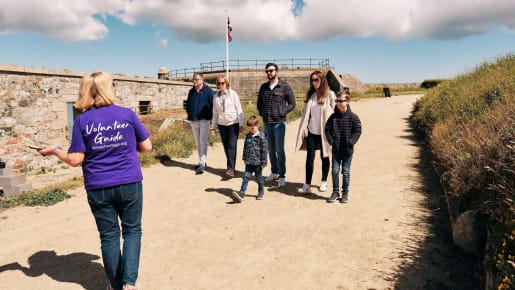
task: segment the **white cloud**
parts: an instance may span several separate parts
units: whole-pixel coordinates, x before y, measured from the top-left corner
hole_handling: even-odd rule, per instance
[[[168,39],[161,37],[161,34],[158,32],[156,32],[155,35],[156,40],[159,46],[162,47],[168,47]]]
[[[106,37],[109,29],[102,21],[104,14],[116,14],[116,10],[120,8],[121,0],[70,1],[66,0],[54,0],[50,2],[35,0],[3,0],[0,9],[0,34],[27,33],[35,32],[65,41],[69,42],[80,41],[87,41],[101,39]]]
[[[142,22],[155,23],[168,28],[182,38],[204,43],[224,39],[225,29],[226,9],[230,16],[233,29],[232,36],[235,41],[260,42],[278,40],[302,40],[311,41],[328,39],[342,35],[363,36],[379,35],[391,39],[430,38],[459,38],[482,33],[494,25],[503,26],[515,31],[515,0],[400,0],[394,1],[372,0],[304,0],[304,5],[296,5],[290,0],[103,0],[81,1],[57,0],[50,2],[35,0],[2,0],[0,11],[0,34],[35,32],[65,41],[86,41],[106,38],[109,30],[105,22],[105,15],[116,16],[129,25],[135,25]],[[298,16],[294,15],[293,10],[296,6]]]

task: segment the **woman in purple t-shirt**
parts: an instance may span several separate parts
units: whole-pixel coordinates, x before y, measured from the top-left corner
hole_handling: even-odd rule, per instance
[[[75,104],[76,109],[85,110],[74,121],[71,144],[67,152],[58,147],[48,146],[38,152],[47,155],[54,155],[64,162],[72,166],[82,165],[85,186],[90,207],[95,219],[100,236],[104,268],[110,282],[110,289],[134,290],[138,274],[141,243],[142,189],[142,174],[137,152],[148,152],[152,150],[149,134],[132,110],[114,104],[113,82],[111,76],[104,72],[96,72],[83,77],[81,82],[78,99]],[[118,219],[120,219],[123,235],[123,251],[120,250],[120,227]]]

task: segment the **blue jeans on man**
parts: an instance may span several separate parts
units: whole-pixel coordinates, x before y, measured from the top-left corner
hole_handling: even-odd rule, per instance
[[[268,142],[268,148],[271,166],[271,172],[274,174],[279,174],[279,178],[284,178],[286,171],[286,160],[284,146],[285,134],[286,126],[285,122],[281,122],[277,123],[265,123],[264,126],[265,131]]]
[[[342,182],[342,193],[347,195],[349,191],[350,179],[350,168],[352,159],[352,155],[348,156],[343,155],[337,152],[332,152],[332,169],[333,189],[333,193],[339,192],[339,180],[340,166],[343,175]]]
[[[141,228],[142,206],[142,182],[134,183],[107,188],[87,191],[88,202],[95,219],[100,236],[101,242],[101,249],[105,271],[112,287],[116,289],[121,289],[124,284],[135,285],[138,275],[142,233]],[[117,218],[120,218],[123,238],[123,252],[120,251],[120,226]]]

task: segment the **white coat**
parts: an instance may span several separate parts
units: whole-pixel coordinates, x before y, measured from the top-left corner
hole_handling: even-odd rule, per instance
[[[329,144],[325,135],[325,125],[327,121],[331,115],[334,111],[335,105],[335,99],[336,97],[334,92],[330,90],[329,93],[328,100],[324,103],[323,108],[321,114],[322,122],[320,122],[321,126],[322,149],[323,157],[330,157],[331,153],[331,145]],[[298,151],[300,150],[304,137],[307,136],[308,128],[308,124],[310,115],[311,107],[317,104],[316,93],[313,93],[305,105],[303,109],[300,123],[298,131],[295,150]]]

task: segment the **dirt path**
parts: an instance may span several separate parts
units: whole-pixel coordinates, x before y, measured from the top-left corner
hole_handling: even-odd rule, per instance
[[[428,238],[430,226],[427,221],[431,213],[424,205],[426,197],[421,190],[422,177],[416,168],[419,148],[413,142],[407,119],[417,96],[413,95],[353,102],[352,109],[362,118],[363,134],[357,145],[352,166],[350,202],[329,204],[325,200],[331,192],[319,192],[316,187],[312,196],[297,195],[304,178],[305,152],[293,153],[298,121],[287,125],[287,186],[283,188],[268,187],[263,202],[254,199],[258,184],[250,182],[247,197],[242,204],[231,203],[230,192],[240,188],[241,172],[233,180],[222,180],[225,164],[222,146],[210,147],[208,154],[208,172],[196,176],[192,170],[196,157],[166,161],[144,170],[144,209],[142,253],[139,282],[144,290],[165,289],[397,289],[399,276],[405,277],[402,284],[418,290],[424,281],[418,277],[409,278],[398,273],[415,262],[422,241]],[[93,218],[89,211],[84,190],[73,190],[75,197],[51,207],[17,208],[0,212],[0,289],[104,289],[106,281],[101,266],[99,240]],[[316,159],[314,185],[318,186],[320,178],[320,160]],[[241,171],[243,167],[240,160],[236,167]]]

